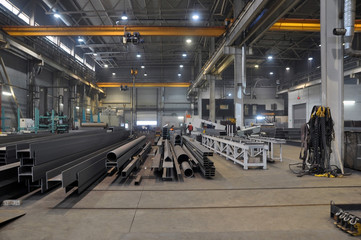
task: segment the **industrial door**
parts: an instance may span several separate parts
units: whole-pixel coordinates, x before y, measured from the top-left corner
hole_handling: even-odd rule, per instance
[[[302,104],[293,105],[293,127],[295,128],[299,128],[304,124],[306,123],[306,103]]]

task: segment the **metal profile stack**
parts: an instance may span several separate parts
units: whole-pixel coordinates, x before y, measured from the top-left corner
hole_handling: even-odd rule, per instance
[[[132,161],[125,167],[121,173],[121,177],[123,178],[127,178],[134,169],[138,169],[144,162],[151,148],[151,144],[149,141],[146,145],[138,155],[134,157]]]
[[[196,141],[188,137],[184,136],[183,137],[183,142],[184,144],[196,159],[198,161],[200,170],[205,177],[214,177],[215,175],[215,170],[214,163],[210,160],[209,160],[208,156],[213,156],[213,151],[209,150]]]
[[[20,161],[20,166],[18,169],[18,180],[27,182],[28,186],[34,186],[41,185],[42,193],[48,189],[47,182],[47,178],[46,174],[52,170],[60,167],[98,150],[126,139],[130,134],[126,131],[115,131],[117,132],[94,134],[95,135],[76,136],[68,138],[55,139],[33,143],[18,144],[16,153],[17,157]]]
[[[173,179],[173,175],[174,161],[172,153],[170,147],[169,141],[167,140],[165,140],[164,149],[164,154],[163,159],[164,159],[162,164],[163,172],[162,179],[165,180],[171,180]]]
[[[163,127],[162,131],[162,135],[163,139],[169,139],[170,138],[169,134],[169,130],[168,127]]]
[[[128,160],[134,155],[138,152],[139,152],[143,145],[145,144],[146,139],[145,135],[140,137],[124,145],[109,152],[108,152],[107,156],[106,167],[109,168],[116,167],[118,171],[120,169],[121,169]]]
[[[16,158],[16,145],[11,145],[9,146],[1,147],[0,150],[0,165],[5,165],[13,163],[18,161]]]

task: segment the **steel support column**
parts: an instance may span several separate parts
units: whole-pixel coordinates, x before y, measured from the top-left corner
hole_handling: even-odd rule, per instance
[[[240,51],[242,51],[240,49],[236,49],[234,57],[234,102],[235,110],[236,126],[240,126],[240,127],[244,126],[244,117],[243,112],[244,98],[242,90],[242,65],[243,67],[242,60],[242,56]]]
[[[200,47],[198,50],[198,73],[200,73],[202,69],[202,51]]]
[[[211,75],[209,81],[210,94],[209,103],[209,111],[210,121],[214,123],[215,123],[216,116],[215,105],[215,76]]]
[[[342,28],[342,19],[338,16],[342,15],[342,0],[321,0],[321,44],[321,75],[322,105],[330,107],[334,123],[335,136],[335,140],[332,145],[331,164],[339,166],[343,159],[344,126],[344,110],[343,105],[344,93],[343,58],[342,37],[333,35],[333,28]]]

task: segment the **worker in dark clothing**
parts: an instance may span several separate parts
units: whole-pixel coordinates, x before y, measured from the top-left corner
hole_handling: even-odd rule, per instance
[[[193,131],[193,127],[191,123],[189,123],[188,128],[187,126],[189,133],[190,136],[192,131]]]

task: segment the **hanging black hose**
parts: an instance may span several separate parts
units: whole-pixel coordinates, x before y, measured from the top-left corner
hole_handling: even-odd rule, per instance
[[[331,167],[330,163],[331,149],[331,143],[334,138],[333,122],[330,109],[328,107],[318,106],[314,106],[312,110],[311,115],[309,122],[302,127],[302,142],[301,146],[300,159],[303,160],[302,166],[302,170],[296,172],[301,176],[305,174],[322,174],[330,172],[334,172]]]

